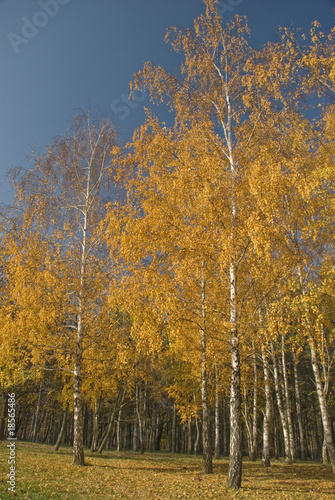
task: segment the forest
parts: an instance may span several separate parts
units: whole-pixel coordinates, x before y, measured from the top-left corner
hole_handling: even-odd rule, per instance
[[[335,474],[335,370],[335,255],[334,251],[335,181],[335,29],[326,34],[316,21],[307,34],[282,27],[280,40],[255,49],[250,45],[247,19],[237,16],[223,26],[213,0],[204,0],[206,12],[194,21],[194,29],[171,28],[165,38],[182,62],[177,76],[148,61],[130,84],[131,92],[148,91],[151,101],[144,123],[134,133],[132,141],[124,145],[112,120],[92,112],[74,112],[69,128],[42,151],[31,152],[31,169],[15,168],[9,172],[15,194],[13,206],[1,212],[0,406],[0,441],[8,438],[9,407],[16,401],[15,437],[21,441],[73,447],[73,465],[84,466],[86,449],[98,455],[106,450],[160,451],[203,456],[203,474],[212,474],[213,458],[228,457],[227,488],[240,489],[242,484],[242,459],[260,460],[266,469],[280,456],[288,466],[299,459],[328,462]]]

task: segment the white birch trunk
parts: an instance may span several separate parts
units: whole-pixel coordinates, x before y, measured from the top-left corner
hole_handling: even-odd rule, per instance
[[[312,365],[317,391],[321,415],[324,433],[324,438],[327,446],[329,458],[332,466],[333,471],[335,474],[335,449],[332,430],[331,422],[329,416],[325,394],[324,393],[321,375],[317,357],[317,352],[316,348],[315,341],[311,335],[309,337],[309,344],[311,352]]]
[[[231,366],[232,370],[231,379],[230,404],[230,455],[227,478],[227,488],[238,489],[241,487],[242,475],[242,430],[241,407],[240,357],[237,324],[237,286],[236,265],[234,259],[235,240],[236,236],[235,231],[237,210],[236,201],[236,187],[235,183],[236,171],[236,167],[233,156],[232,119],[232,112],[229,92],[227,86],[225,86],[227,110],[227,122],[224,127],[224,131],[228,152],[230,166],[231,180],[231,233],[230,237],[231,241],[231,253],[229,270],[230,278],[230,310],[231,340],[230,344],[231,352]]]
[[[253,403],[252,426],[252,446],[250,460],[255,461],[257,457],[257,439],[258,435],[257,422],[257,413],[258,407],[257,409],[258,397],[258,382],[257,365],[256,352],[253,344],[253,362],[254,376]]]
[[[293,358],[294,376],[295,394],[296,408],[298,424],[300,443],[300,457],[302,460],[306,460],[306,453],[305,436],[304,434],[302,418],[301,403],[299,384],[296,355],[293,350]]]
[[[192,421],[190,416],[187,421],[187,435],[188,439],[187,446],[187,452],[188,454],[192,454]]]
[[[290,451],[292,463],[294,462],[295,456],[294,436],[293,427],[291,407],[291,403],[290,399],[289,390],[288,376],[286,363],[285,350],[284,335],[281,336],[282,342],[282,362],[283,372],[284,390],[286,405],[285,404],[286,410],[287,420],[289,433],[289,437]]]
[[[313,336],[312,329],[309,318],[309,312],[306,304],[305,308],[308,331],[308,341],[311,353],[311,358],[313,371],[317,392],[321,416],[324,434],[324,438],[327,448],[329,457],[334,474],[335,472],[335,448],[331,422],[328,411],[325,390],[326,387],[322,385],[322,379],[318,360],[316,343]],[[302,271],[300,268],[299,270],[302,293],[303,297],[306,295]]]
[[[267,359],[265,351],[262,345],[261,351],[262,355],[264,378],[265,404],[265,410],[263,422],[263,441],[262,462],[263,467],[270,467],[270,438],[271,412],[271,394],[270,377],[270,373]]]
[[[85,306],[84,303],[85,299],[84,294],[86,271],[87,248],[88,226],[88,202],[90,194],[90,167],[88,172],[85,209],[83,215],[83,220],[81,250],[80,284],[78,300],[77,331],[73,387],[74,385],[74,427],[73,450],[73,461],[74,465],[84,465],[83,424],[82,382],[83,345],[84,326],[83,322],[83,318]]]
[[[203,471],[206,475],[212,473],[212,459],[211,440],[209,416],[207,388],[207,365],[206,332],[205,330],[206,326],[206,319],[205,300],[206,302],[205,287],[204,272],[202,267],[201,296],[201,303],[202,325],[201,335],[202,355],[201,385],[202,403],[202,430],[203,452]]]
[[[231,335],[231,364],[232,368],[231,381],[230,404],[230,456],[227,479],[227,487],[237,489],[241,487],[242,471],[242,443],[241,420],[241,396],[240,373],[240,357],[237,332],[236,297],[236,270],[233,261],[230,265],[230,322],[232,326]]]
[[[285,457],[285,461],[288,465],[292,463],[291,451],[290,447],[289,432],[287,420],[287,416],[285,412],[281,391],[278,371],[277,362],[275,354],[273,342],[271,342],[273,365],[276,397],[279,413],[282,426],[284,439]]]

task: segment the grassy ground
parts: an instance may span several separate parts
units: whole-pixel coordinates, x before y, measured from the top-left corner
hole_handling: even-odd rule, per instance
[[[286,466],[282,463],[274,461],[270,469],[264,469],[259,462],[254,463],[244,462],[242,489],[236,492],[226,490],[225,486],[228,463],[226,459],[214,461],[214,472],[211,476],[201,474],[201,457],[197,457],[164,453],[143,454],[128,452],[107,452],[101,455],[86,453],[87,467],[73,467],[72,462],[72,449],[62,448],[57,454],[51,446],[17,442],[16,447],[16,494],[7,491],[6,475],[9,471],[7,443],[0,443],[0,468],[1,474],[0,499],[4,500],[15,497],[21,500],[74,499],[122,499],[136,500],[147,499],[154,500],[183,499],[192,500],[225,499],[280,500],[335,499],[335,480],[331,468],[317,463],[307,462]]]

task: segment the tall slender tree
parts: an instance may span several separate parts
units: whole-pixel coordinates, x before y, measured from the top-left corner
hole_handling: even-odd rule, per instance
[[[116,139],[115,131],[108,120],[94,121],[89,114],[79,113],[74,118],[67,135],[54,140],[45,153],[40,156],[33,154],[33,169],[19,173],[14,182],[17,193],[17,201],[23,214],[24,225],[30,233],[36,233],[46,249],[46,254],[39,256],[44,271],[52,276],[52,267],[56,268],[57,273],[53,277],[53,281],[59,280],[55,287],[64,298],[61,302],[61,309],[57,311],[58,304],[54,304],[53,317],[55,322],[52,328],[63,347],[73,364],[72,372],[73,376],[74,440],[73,444],[74,464],[84,466],[82,385],[84,361],[84,353],[100,334],[99,320],[107,275],[105,266],[101,236],[99,230],[99,224],[103,217],[108,193],[113,180]],[[60,346],[50,338],[49,354],[59,352]],[[42,270],[36,268],[35,287]],[[40,290],[40,298],[43,304],[45,291]],[[43,308],[36,319],[36,323],[43,312]],[[25,286],[25,282],[21,280],[21,286]]]

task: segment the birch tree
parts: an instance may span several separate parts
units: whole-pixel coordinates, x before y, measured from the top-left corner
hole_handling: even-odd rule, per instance
[[[146,62],[143,70],[137,74],[132,85],[133,89],[149,89],[153,102],[166,102],[174,117],[174,127],[169,129],[150,114],[147,121],[134,137],[132,161],[136,164],[138,179],[150,164],[150,175],[140,180],[153,197],[141,195],[141,207],[148,215],[146,229],[141,233],[163,235],[163,227],[173,234],[174,214],[181,210],[175,197],[175,207],[165,205],[165,213],[157,217],[155,203],[161,204],[163,183],[168,182],[164,187],[171,186],[171,181],[165,181],[167,175],[179,172],[173,190],[182,187],[184,200],[191,196],[198,199],[198,213],[202,214],[198,233],[192,233],[201,246],[200,259],[209,254],[217,262],[221,283],[230,283],[222,294],[229,292],[229,316],[231,365],[230,418],[231,423],[230,456],[227,483],[228,487],[239,488],[241,484],[242,470],[241,394],[240,379],[240,350],[243,345],[243,334],[238,327],[242,299],[237,290],[237,276],[243,284],[242,266],[246,263],[250,249],[262,247],[264,226],[261,211],[255,208],[254,194],[249,187],[249,171],[259,151],[269,140],[278,118],[284,115],[281,103],[283,82],[279,69],[283,64],[281,51],[275,46],[257,55],[246,42],[249,33],[246,21],[238,17],[223,28],[213,0],[205,0],[206,13],[195,20],[194,30],[171,29],[167,36],[176,52],[182,52],[184,56],[180,78],[170,75],[162,68]],[[194,212],[183,219],[187,222],[185,229],[190,234],[190,223],[198,214]],[[227,312],[221,300],[221,312],[226,321]],[[200,185],[202,196],[201,200],[195,193]],[[212,252],[213,238],[207,237],[212,234],[217,247]],[[139,255],[145,256],[145,247],[141,246]],[[186,147],[194,156],[184,154]],[[190,205],[183,203],[187,214]],[[186,160],[193,170],[187,171]],[[205,241],[208,245],[201,256]],[[149,186],[149,177],[155,181]],[[194,157],[199,161],[194,167]],[[157,246],[157,251],[167,253]],[[143,199],[150,200],[150,205]]]
[[[114,154],[116,146],[116,135],[109,121],[94,122],[89,115],[79,113],[74,118],[67,134],[54,140],[45,153],[40,156],[34,153],[32,157],[34,164],[32,169],[25,172],[19,172],[13,183],[17,192],[17,202],[23,213],[25,227],[37,234],[47,249],[47,257],[51,264],[57,260],[57,273],[54,278],[59,280],[55,288],[64,298],[61,310],[53,312],[53,317],[57,320],[56,339],[62,339],[63,348],[72,361],[74,424],[73,459],[75,465],[84,465],[82,384],[85,353],[99,335],[99,316],[105,292],[104,287],[107,276],[103,258],[101,239],[98,226],[104,214],[104,206],[108,200],[107,196],[112,182],[114,169]],[[58,352],[59,346],[52,340],[50,350]],[[46,262],[46,256],[42,256],[42,261]]]

